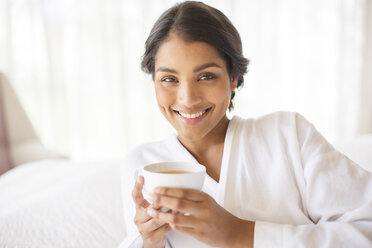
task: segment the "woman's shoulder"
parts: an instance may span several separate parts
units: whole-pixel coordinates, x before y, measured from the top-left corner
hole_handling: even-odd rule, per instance
[[[305,117],[298,113],[294,112],[281,111],[279,112],[275,112],[254,118],[248,118],[246,119],[238,116],[234,116],[232,120],[236,130],[240,133],[241,132],[250,134],[254,133],[267,136],[267,135],[271,135],[274,133],[299,133],[304,132],[313,126]]]
[[[239,116],[235,116],[234,115],[233,120],[240,124],[247,125],[271,126],[274,126],[290,124],[299,124],[304,123],[311,124],[304,116],[297,112],[281,111],[277,111],[279,112],[274,112],[254,118],[243,118]]]

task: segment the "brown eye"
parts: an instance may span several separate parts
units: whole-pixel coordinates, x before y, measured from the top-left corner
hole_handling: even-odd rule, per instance
[[[202,75],[201,75],[198,81],[201,80],[210,80],[215,78],[217,77],[213,74],[211,73],[207,73]]]
[[[168,83],[177,82],[177,80],[175,78],[167,76],[167,77],[162,78],[161,81],[161,82]]]

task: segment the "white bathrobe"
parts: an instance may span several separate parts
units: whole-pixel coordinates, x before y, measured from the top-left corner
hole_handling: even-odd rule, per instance
[[[295,113],[279,112],[256,119],[242,119],[235,116],[230,122],[226,134],[219,183],[207,176],[202,190],[210,195],[223,207],[237,217],[256,222],[254,234],[254,248],[281,247],[372,247],[372,174],[363,169],[336,150],[321,136],[311,124],[300,115]],[[127,223],[128,238],[123,242],[121,247],[142,247],[142,240],[133,221],[136,209],[130,195],[134,185],[133,170],[153,162],[172,161],[196,161],[194,157],[184,148],[174,134],[166,140],[142,145],[131,152],[121,167],[125,218]],[[209,247],[186,235],[172,231],[167,234],[167,247],[180,248],[188,248]]]

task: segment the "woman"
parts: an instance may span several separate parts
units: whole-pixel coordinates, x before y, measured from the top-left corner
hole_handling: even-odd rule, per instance
[[[159,109],[178,133],[161,142],[145,144],[137,148],[128,155],[122,169],[124,202],[128,236],[122,247],[312,247],[372,247],[372,176],[333,148],[303,117],[295,113],[276,113],[257,119],[227,118],[226,111],[232,109],[235,90],[243,85],[243,76],[247,70],[248,60],[243,57],[239,34],[223,13],[200,2],[185,2],[168,9],[156,22],[146,42],[146,49],[142,63],[143,71],[152,74]],[[195,161],[206,166],[207,176],[202,192],[186,189],[158,188],[151,196],[152,205],[142,196],[143,178],[139,177],[132,191],[131,184],[134,169],[156,161]],[[159,211],[161,206],[174,210],[166,213]],[[190,215],[176,214],[183,211]]]

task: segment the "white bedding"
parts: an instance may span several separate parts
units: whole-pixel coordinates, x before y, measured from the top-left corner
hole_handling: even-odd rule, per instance
[[[44,160],[22,165],[8,172],[0,177],[0,247],[18,248],[29,247],[64,247],[84,248],[105,247],[117,247],[125,236],[125,229],[121,196],[120,192],[119,161],[74,163],[67,160]]]

